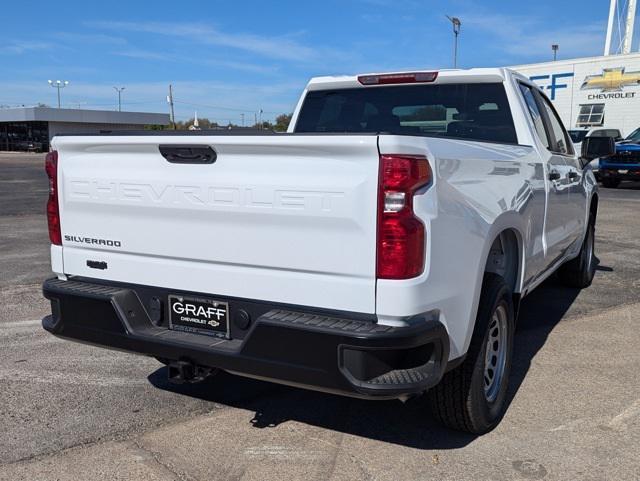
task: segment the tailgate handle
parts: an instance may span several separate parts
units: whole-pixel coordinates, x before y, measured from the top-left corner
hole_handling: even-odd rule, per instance
[[[168,162],[182,164],[211,164],[215,162],[217,158],[217,154],[210,146],[194,145],[159,145],[159,150],[161,154]]]

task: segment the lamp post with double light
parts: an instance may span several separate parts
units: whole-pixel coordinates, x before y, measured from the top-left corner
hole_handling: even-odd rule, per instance
[[[48,80],[48,84],[52,87],[56,88],[57,90],[57,94],[58,108],[61,108],[61,95],[60,90],[65,87],[69,84],[69,81],[63,80],[65,81],[58,80],[54,81],[50,80]]]

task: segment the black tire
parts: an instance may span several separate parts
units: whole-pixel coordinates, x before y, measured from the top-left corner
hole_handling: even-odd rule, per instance
[[[512,293],[501,276],[491,273],[485,273],[475,327],[465,360],[461,365],[445,374],[441,382],[427,393],[433,416],[449,428],[476,434],[486,433],[495,427],[503,416],[506,409],[506,399],[512,356],[515,323]],[[498,311],[506,313],[506,323],[504,363],[499,383],[494,386],[495,397],[489,397],[485,389],[485,365],[489,338],[495,330],[494,323]]]
[[[562,265],[558,271],[558,276],[563,284],[568,287],[579,288],[585,288],[591,285],[593,279],[595,274],[596,265],[595,258],[595,219],[590,215],[586,234],[579,254],[576,258],[569,261]]]
[[[618,187],[620,183],[620,179],[610,178],[603,178],[602,181],[603,186],[607,188],[616,188]]]

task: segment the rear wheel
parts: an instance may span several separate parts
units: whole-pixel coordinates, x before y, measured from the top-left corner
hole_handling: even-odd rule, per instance
[[[602,181],[603,186],[607,188],[616,188],[618,187],[620,183],[620,179],[610,178],[603,178]]]
[[[590,216],[586,234],[579,254],[576,258],[569,261],[562,265],[558,271],[558,275],[563,284],[569,287],[580,288],[584,288],[590,286],[594,277],[596,265],[594,252],[595,238],[595,220],[593,216]]]
[[[506,397],[511,363],[515,322],[512,296],[510,290],[502,277],[492,273],[485,273],[476,323],[465,361],[455,369],[445,374],[441,382],[427,393],[434,416],[447,426],[453,429],[478,434],[484,433],[494,428],[502,417],[506,408]]]

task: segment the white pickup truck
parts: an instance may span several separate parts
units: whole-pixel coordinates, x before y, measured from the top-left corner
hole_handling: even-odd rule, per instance
[[[569,286],[588,287],[594,275],[594,231],[598,202],[595,179],[586,164],[593,158],[612,153],[612,139],[588,139],[579,157],[548,98],[526,78],[505,69],[475,69],[466,71],[414,72],[311,79],[295,110],[288,133],[142,132],[57,136],[45,161],[51,188],[47,207],[54,278],[44,282],[44,296],[51,301],[52,313],[43,320],[43,328],[60,337],[153,356],[168,364],[169,377],[176,382],[197,381],[219,369],[245,376],[364,398],[403,399],[425,392],[436,417],[450,427],[482,434],[496,425],[504,413],[515,325],[520,299],[556,271]]]

